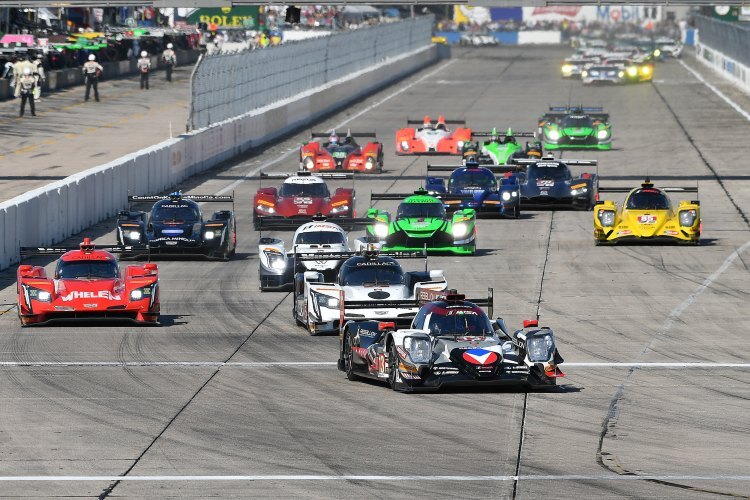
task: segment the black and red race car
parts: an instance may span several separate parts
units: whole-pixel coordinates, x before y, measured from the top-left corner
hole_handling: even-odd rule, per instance
[[[18,314],[23,326],[64,319],[114,319],[157,324],[160,311],[157,265],[152,263],[128,266],[123,274],[113,253],[126,253],[130,251],[129,247],[111,246],[98,248],[86,237],[77,249],[60,247],[48,248],[21,247],[21,259],[33,256],[61,255],[56,264],[54,276],[48,277],[43,266],[19,265],[17,272]]]
[[[256,230],[269,229],[296,229],[296,225],[290,226],[289,221],[296,221],[300,224],[311,221],[313,216],[323,215],[333,222],[338,218],[354,218],[355,192],[353,188],[337,188],[332,194],[323,179],[353,179],[352,172],[314,173],[302,171],[294,173],[260,173],[261,178],[285,178],[280,187],[259,187],[253,202],[254,209],[253,222]]]
[[[311,138],[328,138],[327,142],[310,141],[303,144],[300,149],[300,169],[313,172],[324,171],[347,171],[365,173],[381,173],[383,165],[383,147],[381,142],[373,141],[361,145],[356,142],[355,138],[376,138],[375,132],[353,132],[349,131],[345,137],[341,138],[334,131],[330,133],[312,132]]]

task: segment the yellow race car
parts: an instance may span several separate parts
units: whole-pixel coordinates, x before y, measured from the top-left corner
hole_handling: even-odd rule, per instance
[[[688,201],[682,199],[675,208],[666,192],[698,192],[698,187],[671,187],[656,188],[648,178],[636,189],[599,186],[599,193],[614,192],[628,192],[622,207],[618,207],[614,201],[596,201],[594,209],[594,235],[596,245],[613,244],[620,242],[672,242],[698,245],[701,234],[700,202],[696,200]]]

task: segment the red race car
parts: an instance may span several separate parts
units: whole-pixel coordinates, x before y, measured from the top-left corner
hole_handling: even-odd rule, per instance
[[[306,170],[294,173],[260,173],[260,178],[285,178],[280,188],[272,187],[259,188],[254,198],[254,214],[253,221],[256,230],[267,229],[297,229],[289,225],[289,220],[297,220],[300,224],[311,221],[313,216],[320,214],[324,215],[334,222],[336,217],[350,218],[354,216],[355,190],[350,188],[338,188],[331,194],[323,178],[336,179],[353,179],[353,172],[323,173],[312,173]]]
[[[18,313],[23,326],[39,324],[58,319],[114,319],[156,324],[159,318],[160,306],[158,292],[158,273],[156,264],[128,265],[123,276],[113,253],[126,253],[129,247],[103,247],[98,249],[85,237],[79,249],[63,248],[21,248],[21,258],[39,255],[61,255],[57,262],[53,278],[48,278],[44,266],[19,265],[17,273]]]
[[[464,144],[471,141],[472,133],[471,128],[457,128],[453,130],[448,129],[447,124],[454,124],[465,125],[465,120],[445,120],[443,116],[438,117],[437,124],[433,124],[427,115],[423,121],[415,120],[407,120],[407,125],[413,125],[422,124],[417,128],[409,127],[400,129],[396,133],[396,155],[438,154],[453,155],[461,155]]]
[[[375,132],[360,132],[352,133],[350,130],[344,138],[340,138],[335,131],[331,134],[315,132],[310,135],[314,138],[328,138],[327,142],[312,141],[303,144],[300,149],[300,169],[314,172],[335,170],[368,173],[381,173],[383,165],[383,148],[380,142],[374,141],[361,145],[356,142],[354,138],[375,137]]]

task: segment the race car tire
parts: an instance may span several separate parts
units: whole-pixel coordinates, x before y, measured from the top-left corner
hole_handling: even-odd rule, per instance
[[[344,358],[344,369],[346,376],[349,381],[355,381],[361,378],[354,372],[353,367],[353,352],[352,337],[347,331],[343,356]]]
[[[392,390],[396,391],[400,391],[396,378],[398,371],[398,355],[396,349],[395,342],[391,342],[389,349],[389,353],[388,358],[389,368],[388,383]]]

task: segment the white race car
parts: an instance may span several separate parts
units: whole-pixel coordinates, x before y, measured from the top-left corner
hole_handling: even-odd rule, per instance
[[[336,332],[345,321],[370,319],[395,322],[399,324],[409,324],[419,310],[419,291],[430,290],[437,291],[446,289],[447,284],[442,270],[418,272],[404,272],[398,261],[375,250],[370,250],[357,254],[352,252],[340,254],[344,261],[339,270],[337,280],[327,283],[322,272],[308,271],[294,274],[294,299],[293,316],[298,325],[304,325],[312,335],[325,332]],[[420,252],[399,254],[399,257],[424,257]],[[309,258],[299,253],[298,258],[304,261]],[[340,309],[340,301],[344,301],[344,308]],[[315,259],[314,253],[310,258]]]
[[[294,282],[294,276],[296,272],[314,271],[322,274],[326,281],[335,280],[338,269],[343,261],[339,258],[329,260],[325,258],[325,254],[347,252],[351,251],[346,232],[337,224],[327,221],[325,217],[313,217],[313,221],[303,224],[295,231],[292,241],[291,248],[287,249],[282,239],[271,237],[260,238],[258,248],[260,289],[264,291],[273,290],[291,290]],[[343,219],[349,229],[358,226],[364,226],[371,223],[370,219],[348,219]],[[296,262],[295,255],[301,253],[309,256],[320,255],[320,259],[311,259]]]

